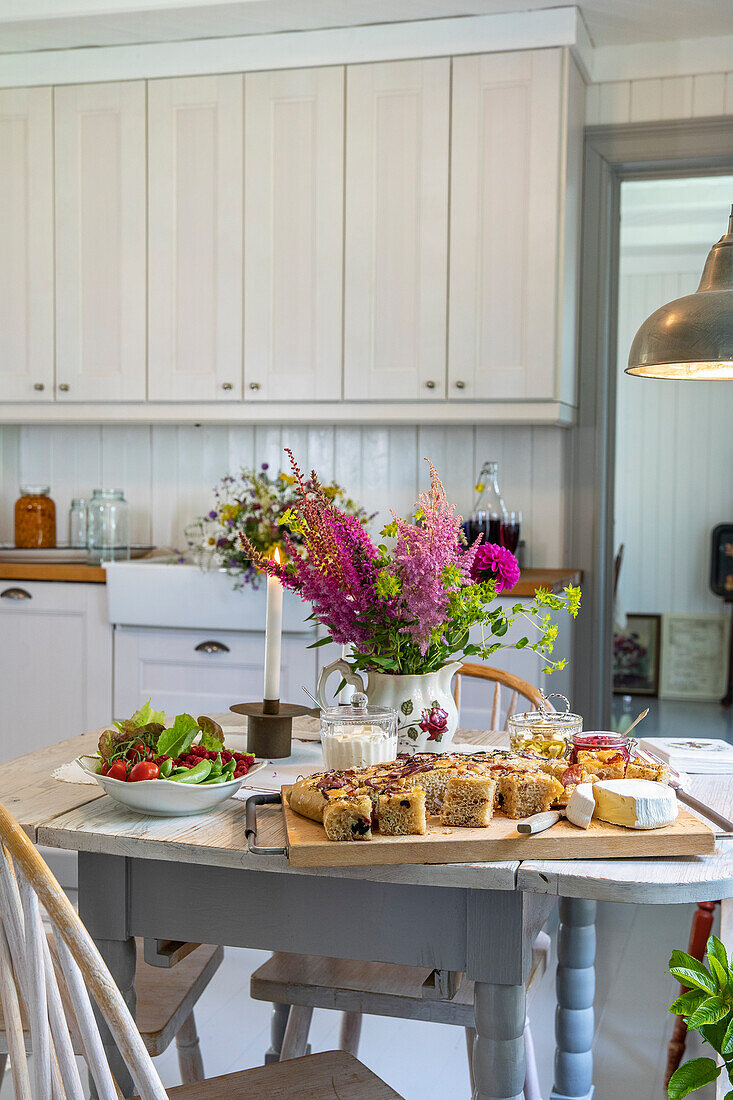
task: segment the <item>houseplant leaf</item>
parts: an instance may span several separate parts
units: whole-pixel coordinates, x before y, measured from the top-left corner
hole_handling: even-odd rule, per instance
[[[726,971],[729,971],[729,965],[726,948],[722,942],[715,935],[711,935],[706,946],[706,952],[708,959],[715,957]]]
[[[686,986],[693,986],[712,994],[717,992],[716,983],[706,968],[697,960],[687,953],[679,950],[674,950],[670,959],[668,972]]]
[[[724,997],[720,995],[715,995],[704,1000],[687,1019],[687,1028],[696,1029],[704,1025],[715,1024],[728,1014],[729,1009]]]
[[[718,1067],[712,1058],[697,1058],[683,1064],[673,1073],[668,1086],[668,1094],[669,1100],[681,1100],[691,1093],[716,1080],[720,1074],[723,1067]]]
[[[669,1012],[675,1015],[680,1015],[687,1016],[691,1015],[702,1002],[707,999],[707,993],[697,989],[689,990],[677,998],[669,1007]]]

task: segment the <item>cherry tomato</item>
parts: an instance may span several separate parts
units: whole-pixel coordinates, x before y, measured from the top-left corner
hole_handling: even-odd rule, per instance
[[[108,774],[109,766],[107,762],[103,762],[101,766],[100,773],[101,774],[106,776]]]
[[[108,769],[107,773],[108,777],[122,781],[127,781],[127,768],[125,762],[121,759],[114,762]]]
[[[134,765],[130,773],[129,780],[132,782],[156,779],[159,777],[159,766],[152,761],[147,761],[143,760]]]

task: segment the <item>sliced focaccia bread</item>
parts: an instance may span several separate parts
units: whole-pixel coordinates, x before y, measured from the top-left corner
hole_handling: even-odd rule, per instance
[[[349,795],[326,802],[323,812],[323,825],[329,840],[336,841],[349,841],[368,840],[372,838],[372,803],[369,795]]]
[[[636,758],[629,761],[626,768],[625,774],[625,778],[634,779],[640,779],[652,781],[668,785],[670,778],[670,769],[666,764],[649,761],[649,762],[641,758]]]
[[[424,789],[420,787],[413,787],[406,790],[387,791],[379,795],[377,809],[377,819],[379,831],[386,835],[398,835],[425,834],[427,826]]]
[[[524,772],[504,775],[498,779],[497,796],[498,805],[509,818],[522,818],[549,810],[554,802],[564,797],[564,786],[553,777],[540,772]]]
[[[623,778],[627,762],[623,753],[612,750],[597,750],[593,751],[579,750],[577,754],[577,762],[585,773],[599,780],[609,780]]]
[[[451,777],[448,781],[441,817],[442,824],[462,827],[488,827],[493,814],[496,781],[489,776],[467,773]]]

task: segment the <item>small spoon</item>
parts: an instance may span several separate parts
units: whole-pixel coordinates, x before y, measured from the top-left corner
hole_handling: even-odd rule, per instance
[[[314,695],[310,691],[305,685],[301,685],[301,688],[304,692],[314,704],[315,708],[320,712],[321,707]]]
[[[627,738],[631,731],[647,716],[649,712],[649,708],[642,711],[624,733]]]

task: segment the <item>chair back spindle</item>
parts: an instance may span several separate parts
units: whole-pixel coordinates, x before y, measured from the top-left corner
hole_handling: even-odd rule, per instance
[[[129,1011],[102,958],[76,912],[34,846],[4,807],[0,805],[0,989],[16,1100],[83,1100],[84,1094],[71,1035],[77,1036],[100,1100],[120,1100],[121,1094],[111,1072],[93,1010],[90,994],[106,1022],[115,1043],[132,1076],[140,1100],[167,1100],[167,1095]],[[31,1032],[32,1070],[29,1074],[23,1027],[24,1012]],[[41,904],[51,925],[54,940],[49,945],[41,916]]]
[[[531,708],[553,710],[552,705],[543,698],[542,692],[527,681],[512,673],[499,669],[468,662],[458,669],[454,683],[454,700],[460,712],[461,682],[463,677],[493,682],[494,688],[491,712],[491,730],[495,731],[507,728],[507,719],[516,712],[520,698],[525,699]],[[507,687],[512,691],[503,726],[500,725],[502,712],[502,687]]]

